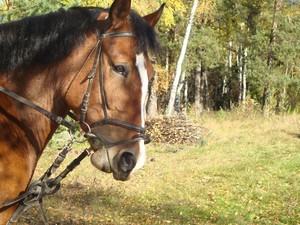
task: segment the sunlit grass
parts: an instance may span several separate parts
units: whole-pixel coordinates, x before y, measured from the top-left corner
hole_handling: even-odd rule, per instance
[[[148,160],[143,169],[139,170],[131,180],[124,183],[113,180],[111,176],[98,171],[86,160],[64,180],[61,190],[55,195],[45,199],[45,208],[51,224],[300,224],[300,116],[294,115],[265,118],[258,115],[232,114],[224,113],[220,115],[210,114],[202,117],[201,124],[210,130],[205,137],[205,145],[201,147],[160,145],[152,144],[148,146]],[[37,171],[39,175],[49,166],[58,152],[47,148],[42,158]],[[21,224],[39,224],[42,220],[35,209],[29,211],[23,219]],[[76,150],[70,154],[67,161],[76,156]]]

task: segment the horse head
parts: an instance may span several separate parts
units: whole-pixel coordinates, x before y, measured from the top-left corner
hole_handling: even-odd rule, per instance
[[[70,107],[75,113],[83,128],[93,134],[89,139],[93,153],[90,160],[94,166],[102,171],[113,174],[114,178],[118,180],[127,180],[132,172],[142,167],[146,157],[144,144],[149,142],[149,138],[145,133],[145,106],[148,88],[148,82],[153,75],[153,67],[148,54],[149,50],[156,50],[158,43],[153,29],[160,18],[163,10],[164,4],[155,12],[143,17],[139,16],[135,11],[131,10],[131,0],[115,0],[108,11],[102,11],[97,18],[97,30],[87,34],[87,45],[90,50],[85,62],[76,76],[80,79],[73,79],[67,90],[66,100]]]

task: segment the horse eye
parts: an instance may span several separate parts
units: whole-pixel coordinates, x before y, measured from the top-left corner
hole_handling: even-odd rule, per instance
[[[113,70],[117,73],[123,76],[127,76],[128,72],[126,66],[122,65],[113,65]]]

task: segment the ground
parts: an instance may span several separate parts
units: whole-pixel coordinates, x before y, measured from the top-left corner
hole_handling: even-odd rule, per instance
[[[139,170],[132,179],[126,182],[115,181],[110,175],[102,173],[93,167],[87,159],[63,181],[61,189],[56,195],[46,198],[44,202],[46,214],[51,224],[71,225],[78,224],[206,224],[300,224],[300,115],[289,115],[264,117],[259,114],[248,115],[244,113],[222,113],[205,114],[197,123],[209,130],[205,135],[198,146],[184,145],[157,144],[153,143],[148,146],[148,159],[143,169]],[[58,151],[51,147],[46,150],[39,163],[35,177],[40,176],[53,161]],[[19,224],[43,224],[38,209],[34,208],[29,210],[22,218]],[[78,154],[79,150],[75,149],[68,157],[67,162]]]

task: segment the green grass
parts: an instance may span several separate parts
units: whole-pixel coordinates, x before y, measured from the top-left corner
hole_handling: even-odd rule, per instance
[[[257,115],[231,114],[222,112],[222,115],[214,114],[204,115],[199,123],[211,131],[205,135],[205,145],[201,147],[185,146],[176,146],[152,144],[148,145],[148,159],[146,164],[130,181],[124,182],[115,181],[111,176],[98,171],[86,160],[64,180],[60,191],[55,195],[45,199],[46,212],[51,224],[300,224],[300,116],[296,115],[264,117]],[[40,161],[36,176],[41,175],[55,157],[58,151],[47,149]],[[41,224],[42,220],[37,209],[30,209],[21,220],[20,224]],[[71,153],[67,161],[76,156],[76,151]]]

